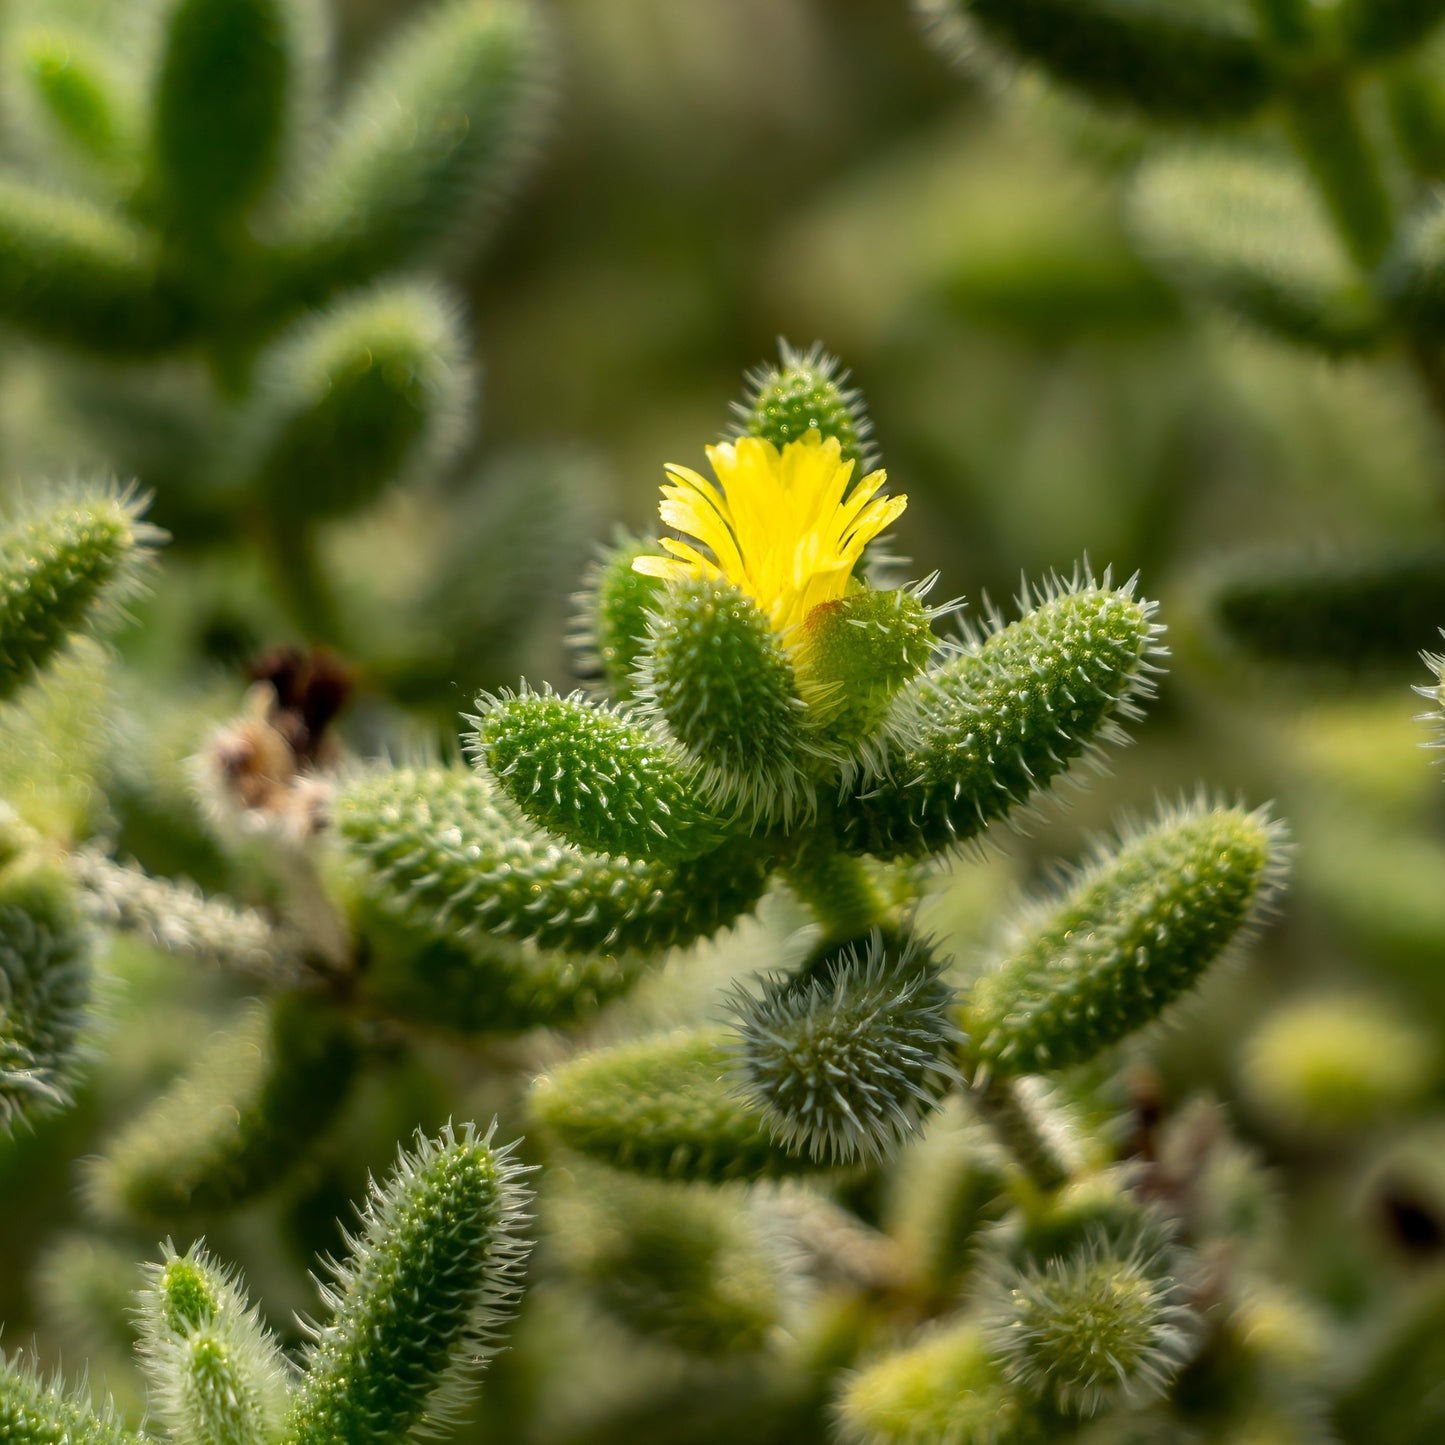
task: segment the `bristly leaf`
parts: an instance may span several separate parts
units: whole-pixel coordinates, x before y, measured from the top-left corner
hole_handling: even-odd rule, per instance
[[[1429,543],[1358,549],[1335,556],[1265,554],[1232,562],[1199,585],[1207,641],[1234,662],[1251,661],[1266,680],[1287,676],[1296,684],[1307,671],[1329,676],[1403,672],[1412,654],[1433,638],[1445,611],[1445,547]]]
[[[740,1048],[737,1069],[746,1096],[763,1110],[775,1137],[788,1150],[834,1164],[887,1157],[912,1136],[958,1078],[951,1054],[962,1038],[954,1018],[955,994],[924,947],[914,938],[874,930],[865,941],[830,949],[795,974],[766,977],[761,997],[740,988],[731,999]]]
[[[191,1445],[268,1445],[276,1439],[285,1420],[291,1371],[276,1341],[248,1300],[235,1273],[216,1267],[200,1243],[180,1255],[167,1243],[163,1264],[149,1266],[147,1283],[141,1295],[139,1352],[151,1387],[151,1401],[173,1438]]]
[[[332,1265],[333,1282],[322,1288],[332,1318],[313,1329],[286,1437],[287,1445],[391,1445],[412,1430],[433,1430],[453,1420],[514,1311],[528,1242],[521,1232],[529,1197],[511,1146],[493,1146],[494,1125],[482,1135],[470,1123],[456,1131],[448,1124],[436,1139],[419,1138],[414,1151],[402,1151],[395,1171],[383,1187],[373,1184],[346,1262]]]
[[[1338,25],[1351,50],[1362,59],[1375,60],[1408,51],[1420,45],[1445,19],[1445,0],[1346,0],[1340,7]]]
[[[556,843],[501,807],[484,777],[460,768],[430,767],[375,771],[342,785],[335,802],[335,829],[347,851],[367,866],[382,900],[432,934],[438,931],[463,939],[492,933],[567,952],[660,950],[708,936],[730,924],[759,900],[768,876],[767,857],[748,839],[676,865],[601,856]]]
[[[163,534],[140,520],[146,502],[113,487],[94,486],[67,490],[39,499],[0,533],[0,702],[8,698],[46,666],[71,636],[97,630],[137,588],[143,566]]]
[[[445,0],[418,18],[386,51],[349,96],[331,148],[305,186],[292,240],[303,275],[320,290],[360,281],[404,263],[414,264],[420,252],[476,246],[481,229],[513,188],[530,156],[549,104],[552,42],[530,0]]]
[[[130,223],[81,199],[44,190],[8,176],[0,180],[0,317],[41,337],[112,354],[150,354],[174,343],[184,322],[174,303],[159,289],[155,240]]]
[[[470,380],[464,339],[455,306],[432,285],[399,281],[345,296],[325,312],[303,319],[259,358],[255,394],[241,419],[235,473],[267,497],[284,518],[330,517],[364,508],[389,486],[416,470],[445,462],[463,438]]]
[[[1099,744],[1125,740],[1118,721],[1138,716],[1138,701],[1151,693],[1161,655],[1153,603],[1135,596],[1134,581],[1114,589],[1107,571],[1099,584],[1086,573],[1023,595],[1024,617],[1006,627],[995,614],[985,632],[973,631],[940,667],[915,679],[898,694],[884,727],[891,740],[874,751],[885,775],[867,790],[838,804],[840,837],[848,849],[884,857],[922,856],[965,842],[1066,775],[1074,764],[1095,754]]]
[[[261,1193],[284,1177],[314,1146],[348,1097],[360,1054],[350,1024],[331,1007],[294,994],[267,1006],[256,1003],[235,1030],[215,1037],[183,1078],[115,1137],[93,1167],[89,1184],[92,1204],[103,1216],[172,1222],[202,1211],[226,1209]]]
[[[859,389],[848,386],[849,372],[817,342],[804,352],[779,339],[780,364],[763,364],[748,374],[745,396],[731,405],[736,418],[730,435],[753,435],[768,441],[780,449],[811,431],[838,439],[843,459],[855,462],[855,477],[874,469],[878,452],[871,439],[873,429]]]
[[[44,1383],[34,1366],[17,1353],[13,1358],[0,1357],[0,1439],[8,1445],[152,1445],[147,1438],[126,1429],[108,1402],[99,1412],[91,1406],[87,1390],[68,1391],[59,1378]]]
[[[69,1105],[76,1073],[83,1056],[83,1037],[92,996],[91,939],[81,920],[70,881],[53,866],[12,861],[0,877],[0,1137],[21,1122]]]
[[[568,1147],[615,1167],[665,1178],[716,1182],[777,1176],[808,1169],[811,1165],[774,1142],[764,1111],[739,1096],[734,1080],[736,1053],[725,1030],[708,1029],[658,1036],[584,1055],[537,1079],[531,1105],[533,1117]]]
[[[263,194],[275,174],[283,147],[297,46],[293,0],[172,0],[164,13],[161,56],[152,103],[152,149],[156,201],[164,218],[208,240],[222,226],[236,223]]]
[[[112,164],[128,139],[114,80],[103,55],[78,25],[60,29],[44,25],[22,30],[12,41],[17,58],[49,127],[63,137],[68,146],[93,163]]]
[[[637,572],[632,565],[636,558],[657,552],[656,543],[621,534],[589,570],[584,588],[575,598],[576,613],[573,631],[569,638],[582,679],[619,703],[631,702],[635,686],[634,670],[647,644],[650,614],[658,608],[664,585],[657,579]]]
[[[1118,848],[1102,847],[1059,899],[1046,901],[1018,923],[996,966],[977,980],[961,1017],[970,1041],[966,1053],[977,1065],[1011,1074],[1049,1072],[1083,1062],[1160,1017],[1175,1000],[1193,988],[1216,957],[1267,907],[1283,882],[1287,854],[1283,827],[1262,812],[1210,806],[1202,800],[1165,810],[1148,829],[1128,830]]]
[[[876,1360],[849,1379],[838,1402],[840,1437],[849,1445],[918,1445],[935,1441],[958,1445],[1047,1445],[1060,1437],[1038,1418],[1037,1408],[1005,1380],[983,1331],[976,1321],[953,1319],[933,1328],[904,1348]]]
[[[1277,87],[1270,56],[1254,31],[1245,27],[1231,6],[1181,6],[1164,0],[948,0],[948,7],[973,30],[1016,59],[1036,66],[1050,77],[1102,105],[1126,107],[1161,121],[1217,123],[1246,117],[1264,106]]]
[[[610,709],[589,703],[579,692],[565,698],[547,690],[538,695],[525,689],[520,693],[481,697],[468,746],[474,760],[533,822],[580,848],[613,855],[674,861],[695,857],[718,846],[725,836],[721,820],[701,807],[692,774],[695,765],[660,728],[636,723]]]
[[[725,581],[698,578],[669,584],[652,618],[648,645],[638,664],[636,693],[642,712],[663,722],[698,764],[698,784],[712,807],[750,819],[787,820],[814,807],[816,788],[805,770],[809,759],[802,701],[790,659],[764,613],[752,599]]]
[[[1127,215],[1142,253],[1186,292],[1202,296],[1275,335],[1334,355],[1362,351],[1382,341],[1387,318],[1367,276],[1355,265],[1313,188],[1298,166],[1246,153],[1201,151],[1164,154],[1148,161],[1138,172],[1130,191]]]

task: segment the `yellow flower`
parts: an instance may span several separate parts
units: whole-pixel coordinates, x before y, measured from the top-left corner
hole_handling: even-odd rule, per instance
[[[641,556],[633,564],[637,573],[674,580],[696,577],[725,579],[753,598],[778,633],[788,636],[820,604],[841,599],[865,546],[895,520],[907,506],[906,496],[878,496],[887,473],[875,470],[847,490],[855,463],[841,458],[839,440],[812,432],[779,448],[751,435],[706,449],[718,486],[688,468],[669,464],[659,511],[664,523],[694,540],[690,542],[664,537],[661,544],[671,557]]]

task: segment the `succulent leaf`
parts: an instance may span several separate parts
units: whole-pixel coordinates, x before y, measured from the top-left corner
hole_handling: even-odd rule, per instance
[[[565,698],[549,691],[479,697],[475,730],[467,741],[475,763],[488,774],[530,820],[577,847],[611,855],[672,861],[695,857],[718,846],[724,835],[718,819],[699,805],[690,761],[662,730],[638,724],[609,709],[589,703],[579,692]]]

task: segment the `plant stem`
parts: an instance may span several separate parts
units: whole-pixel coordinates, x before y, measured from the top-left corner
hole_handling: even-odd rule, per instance
[[[866,868],[859,859],[839,851],[825,840],[810,840],[803,845],[785,870],[787,879],[799,896],[812,910],[825,932],[825,942],[832,943],[858,937],[886,920],[888,909]]]
[[[975,1107],[1029,1179],[1041,1192],[1051,1193],[1068,1181],[1069,1173],[1026,1105],[1019,1097],[1012,1080],[990,1074],[974,1084],[971,1095]]]
[[[1385,254],[1395,233],[1392,205],[1374,150],[1361,124],[1353,93],[1344,77],[1326,73],[1303,80],[1294,88],[1289,105],[1289,128],[1295,144],[1317,184],[1340,235],[1354,260],[1364,269],[1373,271]]]

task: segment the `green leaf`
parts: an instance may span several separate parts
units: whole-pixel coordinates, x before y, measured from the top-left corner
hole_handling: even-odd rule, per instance
[[[285,1441],[291,1445],[391,1445],[416,1428],[436,1428],[451,1421],[481,1367],[499,1347],[500,1333],[513,1312],[528,1244],[521,1232],[528,1195],[512,1150],[492,1145],[495,1126],[482,1135],[470,1124],[455,1132],[449,1124],[436,1139],[420,1138],[413,1152],[404,1152],[385,1186],[373,1185],[349,1259],[334,1266],[322,1296],[333,1312],[329,1322],[314,1329]]]
[[[365,865],[377,896],[429,933],[442,932],[462,941],[492,933],[567,952],[657,950],[703,938],[730,924],[758,901],[769,873],[765,857],[751,840],[740,840],[697,859],[675,865],[596,855],[556,843],[501,808],[484,777],[460,768],[434,767],[377,771],[342,786],[335,803],[335,829],[348,853]]]
[[[307,1155],[343,1106],[356,1073],[359,1050],[350,1026],[328,1003],[293,994],[268,1005],[254,1004],[238,1027],[213,1039],[185,1075],[141,1115],[122,1128],[93,1166],[88,1186],[93,1205],[102,1216],[171,1222],[205,1212],[224,1210],[260,1194],[279,1182]]]
[[[18,1354],[11,1358],[0,1358],[0,1439],[8,1445],[150,1445],[146,1438],[126,1429],[108,1403],[99,1413],[90,1406],[88,1391],[69,1392],[58,1378],[45,1384],[34,1368]]]
[[[151,1386],[150,1403],[167,1427],[171,1438],[192,1445],[271,1445],[283,1425],[288,1402],[289,1367],[279,1347],[233,1273],[217,1268],[199,1243],[180,1256],[168,1244],[163,1264],[150,1267],[147,1283],[141,1294],[139,1352]]]
[[[208,239],[223,228],[234,226],[265,193],[276,174],[283,149],[299,41],[294,0],[171,0],[164,15],[160,55],[152,99],[152,183],[162,216],[185,231]]]
[[[1334,355],[1370,349],[1382,339],[1386,317],[1366,275],[1354,264],[1313,186],[1297,167],[1264,156],[1204,150],[1166,154],[1145,163],[1132,185],[1128,216],[1142,253],[1184,290],[1224,307],[1271,333]]]
[[[330,149],[306,185],[290,242],[304,275],[322,289],[367,279],[382,271],[415,262],[421,252],[477,247],[479,231],[514,188],[533,150],[549,98],[552,43],[529,0],[448,0],[429,9],[390,45],[348,99]]]
[[[878,452],[871,440],[872,429],[859,389],[848,387],[849,372],[816,341],[805,353],[780,340],[780,364],[763,364],[748,375],[745,395],[732,407],[736,420],[731,434],[759,436],[779,449],[812,431],[839,441],[842,459],[854,461],[857,476],[874,468]]]
[[[917,1445],[923,1441],[946,1441],[960,1445],[1043,1445],[1059,1437],[1037,1418],[1034,1408],[1004,1379],[981,1327],[970,1319],[954,1319],[937,1325],[903,1349],[882,1356],[848,1379],[837,1404],[841,1438],[850,1445]]]
[[[82,923],[69,880],[57,868],[20,858],[0,872],[0,1133],[10,1131],[16,1123],[69,1106],[83,1051],[83,1038],[90,1011],[92,984],[90,936]]]
[[[1202,584],[1205,643],[1233,661],[1248,660],[1273,679],[1310,670],[1337,676],[1373,673],[1403,673],[1421,646],[1433,639],[1445,610],[1445,549],[1430,543],[1356,549],[1335,556],[1287,554],[1257,557],[1229,565]]]
[[[1194,987],[1214,960],[1266,908],[1282,884],[1286,863],[1284,829],[1265,814],[1196,803],[1166,810],[1150,828],[1126,832],[1117,849],[1102,847],[1059,898],[1042,901],[1014,925],[1010,940],[993,967],[977,980],[960,1018],[970,1041],[964,1052],[973,1063],[1011,1074],[1045,1073],[1082,1063],[1160,1017],[1169,1006]]]
[[[716,848],[724,836],[720,820],[699,805],[691,762],[663,732],[586,701],[580,692],[564,698],[548,690],[540,694],[524,692],[478,698],[479,718],[467,744],[474,760],[533,822],[580,848],[617,856],[678,861]]]
[[[1260,109],[1273,95],[1277,83],[1269,56],[1256,33],[1240,24],[1233,7],[1174,4],[1166,0],[953,0],[954,6],[982,34],[1012,56],[1038,67],[1053,79],[1099,103],[1136,110],[1158,120],[1215,123],[1242,118]]]
[[[3,176],[0,180],[0,318],[42,338],[118,355],[151,353],[169,347],[182,333],[184,318],[173,301],[158,286],[154,240],[125,220],[86,201]]]
[[[96,631],[137,588],[140,572],[162,534],[139,520],[145,503],[111,487],[78,488],[36,501],[0,532],[0,702],[10,697],[44,668],[75,633]]]
[[[741,813],[744,818],[786,820],[813,805],[815,787],[805,771],[808,760],[804,705],[788,655],[765,615],[753,600],[724,580],[691,579],[668,584],[654,615],[647,649],[638,663],[637,699],[644,714],[663,722],[698,765],[698,787],[709,805],[720,811]]]
[[[1137,700],[1150,694],[1160,648],[1153,604],[1135,596],[1133,583],[1113,589],[1107,574],[1099,585],[1089,575],[1051,584],[1023,598],[1024,617],[1006,627],[995,614],[986,632],[974,631],[941,666],[904,687],[885,726],[890,740],[877,754],[884,775],[869,788],[837,805],[837,822],[845,847],[883,857],[919,856],[944,850],[970,839],[1067,774],[1072,764],[1093,754],[1100,743],[1122,741],[1118,720],[1138,716]]]
[[[611,699],[623,704],[633,700],[635,685],[634,670],[648,643],[649,615],[658,607],[665,588],[659,580],[634,571],[633,563],[639,556],[656,554],[656,543],[622,534],[588,573],[583,591],[579,594],[577,616],[571,642],[576,653],[579,672],[590,682],[597,682]]]
[[[268,498],[283,519],[327,518],[366,508],[389,486],[410,475],[443,465],[463,439],[470,387],[467,347],[453,303],[426,283],[392,282],[342,298],[325,312],[302,320],[265,351],[257,362],[255,396],[241,416],[234,473]]]
[[[595,1052],[567,1062],[538,1080],[532,1092],[531,1116],[566,1146],[603,1163],[655,1177],[715,1182],[776,1176],[807,1170],[811,1165],[774,1142],[766,1114],[740,1096],[735,1086],[736,1050],[723,1030],[707,1029],[657,1036]]]
[[[79,29],[59,29],[39,25],[21,32],[12,42],[18,60],[46,119],[70,147],[91,161],[103,164],[115,162],[127,139],[121,105],[113,79],[100,55]]]

